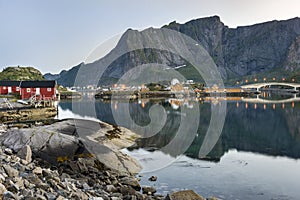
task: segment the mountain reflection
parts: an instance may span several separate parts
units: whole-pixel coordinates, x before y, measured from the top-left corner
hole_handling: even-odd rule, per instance
[[[166,122],[161,130],[156,134],[147,138],[143,138],[139,139],[136,146],[130,149],[143,148],[152,151],[162,149],[173,140],[180,126],[181,121],[181,117],[186,117],[184,112],[181,112],[182,108],[194,110],[198,105],[200,111],[200,117],[197,135],[192,135],[188,132],[180,138],[183,142],[189,137],[194,138],[189,147],[185,152],[187,156],[200,159],[210,160],[218,162],[223,155],[230,149],[235,149],[239,151],[244,151],[274,156],[284,156],[296,159],[300,158],[300,103],[295,102],[275,104],[254,103],[239,101],[227,101],[227,115],[222,133],[218,141],[211,151],[207,156],[199,158],[199,151],[206,135],[211,116],[211,106],[216,103],[215,101],[200,103],[194,100],[186,100],[174,99],[172,100],[141,100],[128,103],[119,101],[108,102],[83,100],[76,102],[60,102],[60,107],[64,110],[71,110],[76,114],[83,116],[87,116],[96,117],[104,122],[115,124],[112,109],[121,109],[125,106],[129,106],[130,117],[134,122],[140,126],[144,126],[150,123],[149,111],[152,106],[156,104],[164,107],[167,114]],[[166,153],[172,156],[178,156],[175,147],[173,151],[169,149]],[[129,128],[127,118],[129,117],[124,115],[124,124],[117,124]],[[144,135],[148,133],[139,133]],[[158,118],[161,116],[154,116]]]

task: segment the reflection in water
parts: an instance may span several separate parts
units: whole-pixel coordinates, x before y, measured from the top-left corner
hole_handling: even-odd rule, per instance
[[[211,159],[217,161],[230,149],[235,149],[254,152],[276,156],[287,156],[291,158],[300,158],[300,140],[299,131],[300,111],[298,103],[283,104],[277,109],[275,103],[270,107],[265,104],[254,104],[250,107],[248,102],[236,102],[234,103],[228,103],[226,121],[220,138],[217,144],[208,156],[200,159]],[[160,149],[167,145],[174,137],[180,125],[181,116],[185,114],[180,111],[183,106],[189,109],[193,109],[197,105],[200,109],[200,118],[198,132],[192,144],[186,153],[189,157],[198,158],[198,154],[207,130],[211,115],[211,104],[208,103],[200,104],[198,102],[185,100],[159,100],[153,101],[150,100],[142,102],[132,102],[129,107],[130,114],[134,122],[141,126],[145,126],[150,123],[149,110],[153,105],[158,104],[164,107],[167,113],[167,118],[163,128],[156,134],[150,137],[141,139],[138,143],[138,147],[133,148]],[[97,118],[103,121],[114,124],[115,122],[111,110],[111,104],[100,101],[96,101],[95,105],[91,105],[89,101],[74,102],[73,106],[83,107],[86,113],[77,113],[83,116],[89,116],[90,110],[96,109]],[[60,107],[64,110],[68,109],[72,111],[72,103],[68,102],[61,102]],[[126,103],[118,102],[114,102],[114,109],[120,109]],[[124,126],[129,125],[125,121]]]
[[[147,138],[143,138],[138,141],[138,146],[129,148],[129,153],[139,158],[143,165],[147,165],[147,159],[156,159],[156,157],[163,157],[167,160],[176,155],[176,150],[169,152],[168,155],[163,154],[163,148],[171,142],[180,126],[180,121],[184,114],[180,111],[184,108],[189,109],[200,108],[200,116],[198,130],[184,156],[165,169],[154,172],[161,179],[156,183],[159,187],[159,192],[164,193],[171,190],[188,188],[193,189],[207,196],[214,195],[222,199],[230,199],[234,198],[245,199],[300,199],[297,187],[300,176],[299,168],[300,148],[300,102],[274,103],[244,102],[240,100],[227,102],[227,114],[222,134],[213,149],[204,158],[198,155],[206,135],[211,116],[211,107],[219,105],[214,99],[212,103],[206,102],[202,103],[192,100],[143,100],[139,102],[131,102],[129,106],[130,114],[135,123],[144,126],[150,123],[149,110],[154,105],[160,105],[165,109],[167,116],[165,125],[158,133]],[[96,110],[97,118],[103,121],[115,124],[112,109],[121,109],[126,102],[108,102],[96,101],[95,105],[87,101],[82,101],[77,103],[61,102],[60,107],[64,110],[72,110],[72,106],[81,107],[84,113],[77,113],[82,116],[88,116]],[[146,175],[142,180],[142,184],[150,185]],[[184,141],[186,139],[183,134],[180,139]]]

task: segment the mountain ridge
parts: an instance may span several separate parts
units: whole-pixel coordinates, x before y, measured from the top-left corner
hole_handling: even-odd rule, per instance
[[[233,81],[245,78],[280,75],[290,77],[295,76],[300,70],[300,60],[298,44],[300,44],[300,40],[296,38],[300,37],[300,20],[298,17],[282,21],[275,20],[247,26],[240,26],[236,28],[230,28],[223,23],[219,16],[213,16],[192,20],[180,25],[175,21],[161,27],[163,28],[174,30],[189,36],[203,46],[215,62],[225,82],[232,83]],[[93,75],[101,73],[103,79],[96,83],[98,85],[108,85],[114,83],[125,73],[130,70],[135,66],[150,63],[155,63],[164,64],[173,67],[186,64],[188,69],[181,69],[180,74],[183,70],[187,79],[198,79],[192,76],[190,71],[191,67],[188,62],[179,56],[174,55],[169,52],[145,49],[128,52],[119,56],[113,63],[107,63],[105,71],[101,71],[102,64],[110,57],[114,55],[123,48],[128,50],[132,45],[132,38],[136,39],[139,44],[145,44],[143,40],[148,37],[149,38],[148,32],[151,32],[151,28],[140,31],[129,29],[123,34],[115,48],[104,57],[91,63],[86,64],[82,63],[67,71],[63,71],[57,78],[58,83],[66,86],[70,86],[74,85],[76,74],[79,69],[85,73],[82,80],[76,82],[80,85],[96,84],[91,80],[90,69]],[[152,30],[161,30],[156,28]],[[195,81],[202,81],[200,79]]]

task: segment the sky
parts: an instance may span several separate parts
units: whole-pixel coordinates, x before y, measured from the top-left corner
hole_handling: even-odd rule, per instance
[[[300,17],[300,0],[294,0],[177,0],[66,0],[0,0],[0,69],[10,66],[32,66],[37,68],[44,73],[50,72],[57,73],[64,69],[68,69],[86,60],[89,55],[98,46],[112,37],[123,33],[129,28],[141,30],[150,27],[154,27],[158,28],[173,21],[184,23],[194,19],[216,15],[220,16],[222,22],[226,25],[233,28],[240,26],[249,25],[274,20],[282,20],[296,17]]]

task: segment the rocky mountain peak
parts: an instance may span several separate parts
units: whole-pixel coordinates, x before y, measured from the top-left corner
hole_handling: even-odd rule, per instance
[[[183,24],[178,23],[174,21],[162,27],[168,29],[175,30],[192,38],[207,51],[217,66],[225,82],[236,79],[241,79],[246,76],[263,75],[267,74],[271,71],[276,74],[278,70],[287,70],[286,74],[299,70],[299,48],[300,26],[300,18],[278,21],[272,21],[253,25],[234,28],[227,27],[221,20],[219,16],[213,16],[192,20]],[[116,46],[111,52],[101,59],[89,64],[83,64],[79,67],[82,68],[81,73],[85,74],[80,84],[94,84],[91,80],[106,77],[98,84],[110,84],[119,79],[126,72],[136,66],[149,63],[158,63],[173,67],[185,64],[188,65],[182,58],[166,51],[149,49],[144,45],[146,41],[150,41],[156,44],[160,44],[159,38],[156,34],[158,29],[149,28],[143,31],[128,29],[123,35]],[[58,79],[58,83],[66,85],[72,85],[72,78],[63,78],[69,76],[75,76],[76,70],[71,69]],[[186,68],[183,75],[188,79],[192,79],[196,81],[201,81],[201,77],[195,77],[191,70]],[[173,37],[174,40],[173,45],[179,45],[180,38]],[[141,47],[145,49],[134,50],[136,46]],[[64,82],[65,80],[71,80],[66,84]],[[182,48],[178,46],[174,48]],[[164,39],[165,37],[159,37]]]

